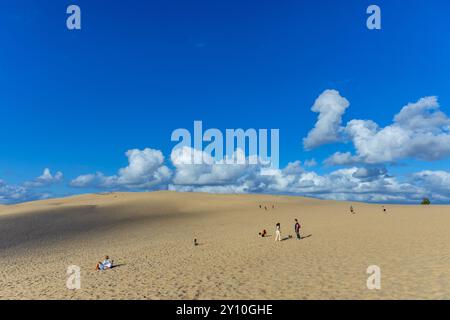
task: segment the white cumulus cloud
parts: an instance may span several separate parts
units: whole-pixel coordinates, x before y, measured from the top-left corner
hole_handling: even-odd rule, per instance
[[[255,174],[255,171],[260,171],[260,165],[248,165],[248,159],[239,165],[237,161],[233,162],[226,159],[218,161],[213,158],[210,154],[188,147],[174,149],[171,155],[172,162],[175,168],[175,172],[172,183],[176,185],[207,185],[212,186],[230,184],[238,184],[249,175]],[[231,157],[235,160],[245,158],[244,152],[239,150]],[[195,154],[200,154],[197,156],[204,160],[202,164],[192,164],[192,157],[196,158]]]
[[[78,176],[69,183],[73,187],[90,187],[97,188],[118,189],[122,188],[131,189],[148,189],[162,185],[170,180],[172,173],[170,169],[164,165],[164,157],[161,151],[148,148],[141,150],[136,149],[128,150],[126,154],[129,163],[127,167],[119,169],[117,175],[107,176],[100,172]]]
[[[319,113],[318,119],[314,127],[303,140],[303,144],[306,150],[312,149],[321,145],[334,142],[339,141],[341,135],[342,129],[341,125],[342,121],[342,116],[349,105],[348,100],[341,96],[337,90],[325,90],[316,100],[311,109],[314,112]]]
[[[439,194],[443,194],[450,195],[450,172],[440,170],[434,171],[429,170],[425,170],[413,174],[413,181],[427,189],[432,194],[436,193]]]
[[[63,180],[63,176],[62,172],[56,172],[53,176],[49,168],[45,168],[42,174],[36,178],[30,181],[25,182],[20,184],[10,184],[0,179],[0,203],[3,204],[19,203],[20,202],[44,199],[52,196],[52,192],[41,190],[44,188],[59,183]]]
[[[45,168],[42,174],[33,180],[32,181],[28,181],[24,183],[24,186],[30,188],[35,188],[48,186],[57,183],[61,182],[63,179],[63,173],[59,171],[57,172],[56,172],[53,176],[49,168]]]
[[[172,160],[175,165],[174,178],[169,186],[169,190],[220,193],[260,193],[287,194],[309,196],[326,199],[369,201],[375,202],[379,201],[408,202],[417,203],[426,192],[424,188],[408,182],[402,182],[389,175],[385,167],[355,167],[337,170],[330,173],[321,175],[313,171],[308,171],[302,166],[300,161],[289,163],[284,169],[272,169],[272,175],[261,175],[266,168],[260,165],[226,165],[209,157],[205,153],[206,160],[204,164],[198,165],[189,164],[193,152],[202,152],[188,148],[184,149],[172,154]]]
[[[305,149],[310,149],[331,142],[352,142],[355,150],[354,154],[347,152],[337,152],[324,161],[332,165],[351,165],[357,163],[375,164],[384,163],[392,163],[402,159],[415,159],[429,161],[438,160],[450,156],[450,118],[440,110],[439,100],[435,96],[421,98],[417,102],[408,104],[401,109],[399,113],[394,116],[393,123],[382,128],[372,120],[363,120],[355,119],[348,122],[345,127],[341,125],[342,117],[349,102],[336,91],[327,90],[317,99],[321,101],[322,95],[326,97],[325,102],[315,103],[313,111],[320,112],[319,118],[315,126],[304,140]]]

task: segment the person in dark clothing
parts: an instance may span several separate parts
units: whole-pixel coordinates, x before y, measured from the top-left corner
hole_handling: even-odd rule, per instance
[[[300,230],[301,227],[297,219],[295,219],[295,227],[294,225],[295,232],[297,236],[297,239],[301,240],[299,239],[301,239]]]

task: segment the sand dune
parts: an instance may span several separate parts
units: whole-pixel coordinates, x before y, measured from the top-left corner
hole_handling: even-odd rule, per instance
[[[212,195],[196,193],[155,192],[151,193],[119,193],[87,195],[0,207],[0,299],[296,299],[450,299],[450,206],[413,206],[387,205],[385,214],[380,205],[351,203],[357,212],[353,215],[349,214],[350,203],[318,200],[298,197],[255,195]],[[304,239],[299,241],[294,238],[274,243],[274,227],[280,221],[283,238],[293,234],[294,217],[300,220]],[[368,290],[366,285],[368,265],[380,265],[382,274],[381,290]],[[70,265],[81,266],[81,290],[66,289],[66,268]],[[106,271],[94,271],[95,263],[106,254],[112,256],[119,267]],[[259,238],[257,232],[267,228],[270,237]],[[193,246],[193,238],[198,238],[200,246]]]

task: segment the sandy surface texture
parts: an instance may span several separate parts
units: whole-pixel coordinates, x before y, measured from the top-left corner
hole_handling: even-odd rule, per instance
[[[380,205],[327,201],[295,197],[259,195],[214,195],[195,193],[155,192],[151,193],[118,193],[87,195],[0,207],[0,299],[450,299],[450,206],[423,206],[385,205],[386,213]],[[67,269],[71,264],[81,267],[81,290],[70,290],[66,287]],[[381,267],[381,290],[369,290],[365,284],[369,275],[365,272],[370,264]],[[111,256],[117,266],[111,270],[95,271],[95,265],[105,255]],[[297,241],[294,231],[294,218],[300,219],[302,239]],[[280,222],[283,241],[275,242],[275,225]],[[269,237],[261,238],[257,233],[265,228]],[[350,204],[355,208],[355,215],[349,212]],[[193,238],[198,238],[199,246],[194,246]]]

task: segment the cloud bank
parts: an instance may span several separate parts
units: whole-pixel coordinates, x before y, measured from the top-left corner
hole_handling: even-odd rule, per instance
[[[319,114],[316,123],[303,140],[304,149],[311,150],[330,143],[351,143],[355,152],[337,152],[325,159],[324,164],[344,166],[327,173],[319,173],[314,170],[318,165],[317,160],[294,161],[279,169],[268,168],[253,159],[247,158],[240,149],[232,156],[246,159],[245,164],[229,164],[226,160],[218,161],[205,152],[186,147],[176,148],[167,160],[161,151],[149,148],[128,150],[125,154],[128,160],[128,165],[117,170],[116,174],[108,175],[100,171],[80,175],[70,181],[68,185],[73,188],[93,188],[101,190],[120,191],[170,190],[221,193],[264,193],[308,196],[325,199],[379,202],[402,202],[419,203],[423,197],[429,197],[436,202],[450,202],[450,172],[442,170],[424,170],[397,177],[389,174],[388,166],[400,160],[411,159],[426,161],[435,161],[450,156],[450,119],[441,109],[436,96],[425,97],[403,107],[393,118],[392,123],[384,127],[371,120],[352,119],[343,125],[342,118],[351,103],[336,90],[325,90],[316,100],[310,110]],[[10,203],[45,198],[52,195],[45,189],[63,181],[63,172],[52,173],[47,167],[37,178],[19,185],[12,185],[0,180],[0,203]],[[203,164],[191,164],[195,153],[203,158]]]
[[[45,168],[42,174],[34,179],[17,185],[8,183],[0,179],[0,204],[7,204],[28,201],[45,199],[52,196],[52,193],[44,189],[46,188],[59,183],[63,182],[63,176],[62,172],[56,172],[53,176],[49,168]]]
[[[224,164],[225,161],[217,161],[206,153],[187,147],[183,147],[172,152],[170,159],[171,169],[164,163],[162,153],[154,149],[132,150],[127,152],[130,164],[127,168],[134,168],[130,173],[128,169],[119,169],[119,175],[107,176],[101,173],[82,175],[72,180],[70,184],[77,187],[94,187],[103,189],[128,190],[166,190],[219,193],[262,193],[300,195],[325,199],[367,201],[372,202],[403,202],[418,203],[425,196],[431,197],[439,201],[450,201],[450,190],[443,187],[450,177],[450,173],[440,172],[419,172],[401,180],[388,174],[388,170],[383,166],[373,166],[369,165],[357,166],[336,170],[326,174],[321,174],[310,170],[309,166],[297,161],[292,162],[282,169],[271,169],[259,164],[249,164],[248,158],[245,164]],[[190,164],[192,155],[197,152],[201,153],[205,161],[201,164]],[[139,157],[141,165],[134,166],[135,157],[130,157],[130,154],[147,156]],[[267,175],[267,170],[271,170],[271,175]],[[135,173],[141,171],[141,175]]]
[[[352,119],[343,126],[342,118],[351,103],[336,90],[325,90],[315,101],[311,110],[319,114],[316,123],[303,140],[304,149],[309,150],[331,143],[352,143],[355,152],[336,152],[325,160],[324,164],[346,166],[325,174],[320,174],[313,170],[317,165],[315,159],[291,162],[283,169],[270,169],[258,164],[249,165],[248,158],[245,164],[223,164],[227,161],[217,161],[204,152],[187,147],[174,150],[170,156],[170,165],[166,165],[161,151],[150,149],[127,151],[129,166],[119,170],[117,175],[107,177],[101,172],[79,176],[70,183],[73,187],[89,187],[123,189],[162,189],[219,193],[268,193],[310,196],[325,199],[366,201],[373,202],[406,202],[417,203],[425,196],[440,202],[450,202],[450,173],[445,171],[426,171],[414,172],[400,178],[390,175],[386,166],[404,159],[414,159],[426,161],[438,160],[450,156],[450,118],[441,111],[437,96],[425,97],[405,106],[394,116],[391,124],[383,127],[371,120]],[[193,165],[191,160],[194,154],[202,157],[205,162],[200,165]],[[237,156],[243,157],[243,152],[237,149]]]

